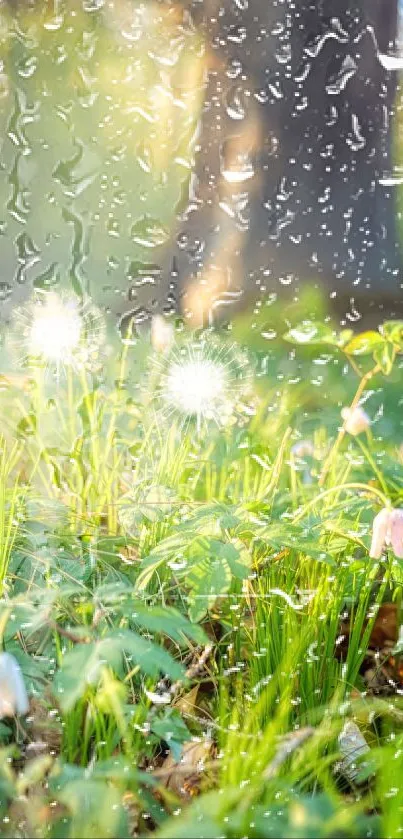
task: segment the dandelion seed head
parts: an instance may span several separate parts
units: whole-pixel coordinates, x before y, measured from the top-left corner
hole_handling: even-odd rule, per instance
[[[23,353],[20,363],[25,366],[39,363],[54,371],[58,377],[63,369],[70,367],[76,369],[94,369],[99,363],[101,351],[105,349],[106,334],[104,321],[101,314],[89,300],[84,300],[72,294],[51,292],[37,292],[27,306],[16,310],[13,317],[13,325],[10,338],[10,346],[17,353]]]
[[[231,416],[247,380],[249,371],[247,362],[238,349],[230,345],[217,342],[213,336],[208,334],[196,342],[189,340],[181,346],[175,347],[160,365],[161,373],[158,395],[166,412],[176,415],[184,420],[195,420],[199,428],[204,423],[212,420],[219,425],[225,424]]]
[[[54,294],[48,294],[44,303],[36,307],[28,337],[29,348],[34,355],[40,356],[45,360],[50,362],[67,364],[72,363],[74,354],[80,342],[82,331],[82,320],[76,301],[63,299]]]
[[[214,417],[222,405],[228,383],[225,368],[221,365],[207,359],[197,359],[181,363],[174,363],[168,373],[165,388],[165,399],[183,413],[190,416],[203,415],[207,417]]]

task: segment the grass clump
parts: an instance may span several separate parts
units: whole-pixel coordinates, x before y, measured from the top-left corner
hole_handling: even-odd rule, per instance
[[[378,331],[354,334],[307,320],[267,347],[267,329],[251,330],[253,346],[244,346],[241,323],[222,335],[163,332],[152,351],[144,341],[129,339],[100,365],[57,366],[56,378],[41,358],[27,359],[25,369],[3,377],[0,506],[0,708],[5,708],[0,725],[1,836],[71,837],[268,837],[398,836],[402,820],[400,769],[403,729],[400,616],[403,534],[399,510],[403,501],[399,404],[403,323],[387,323]],[[205,397],[192,399],[191,375],[198,377]],[[385,529],[373,531],[373,520],[384,509]],[[10,655],[19,666],[24,685],[10,670]],[[23,714],[25,690],[30,710]]]

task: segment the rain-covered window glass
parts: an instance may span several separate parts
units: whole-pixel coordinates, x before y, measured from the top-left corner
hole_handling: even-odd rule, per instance
[[[349,839],[400,839],[403,824],[403,0],[0,0],[0,839]]]
[[[265,2],[261,0],[185,2],[39,2],[3,1],[1,7],[1,203],[2,313],[8,313],[35,290],[71,286],[77,294],[87,293],[115,317],[135,312],[137,320],[159,311],[188,311],[194,323],[220,320],[228,311],[274,293],[284,299],[315,282],[338,310],[348,310],[351,297],[362,309],[383,304],[390,308],[399,296],[400,261],[395,220],[399,197],[399,163],[396,89],[402,49],[395,2]]]

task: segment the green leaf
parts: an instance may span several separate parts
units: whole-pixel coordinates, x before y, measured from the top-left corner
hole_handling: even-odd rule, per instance
[[[127,830],[126,817],[121,798],[121,793],[119,789],[103,781],[98,781],[86,778],[84,782],[80,779],[66,784],[56,795],[58,800],[66,807],[71,819],[68,836],[92,837],[101,836],[110,839],[123,839],[128,835]]]
[[[403,351],[403,320],[398,320],[396,321],[388,321],[383,324],[380,328],[381,333],[387,340],[392,342],[398,347],[400,351]]]
[[[91,643],[78,645],[64,656],[61,669],[57,672],[53,685],[63,711],[69,710],[85,693],[89,686],[97,685],[103,666],[110,666],[119,676],[123,675],[123,652],[129,654],[132,658],[134,663],[139,665],[145,674],[156,678],[162,673],[173,679],[180,679],[183,675],[183,669],[165,649],[129,630],[113,630],[108,637]]]
[[[176,709],[168,709],[165,713],[163,717],[156,718],[152,721],[151,730],[161,739],[165,740],[172,752],[173,757],[175,761],[179,761],[181,756],[182,748],[182,744],[190,739],[190,734],[189,730]]]
[[[143,783],[150,787],[156,786],[157,780],[150,774],[140,770],[135,766],[128,763],[125,757],[115,755],[114,757],[100,762],[96,762],[91,770],[91,777],[97,780],[103,779],[111,781],[122,781],[127,784],[129,780]],[[85,768],[85,777],[87,776],[88,770]],[[134,707],[130,706],[131,710]]]
[[[53,684],[56,695],[62,708],[65,712],[71,709],[78,700],[83,697],[89,686],[97,683],[103,666],[107,665],[120,675],[122,675],[122,649],[120,644],[110,638],[99,641],[77,645],[74,649],[64,655],[61,669],[56,674]]]
[[[186,529],[170,536],[162,540],[155,546],[150,554],[143,559],[141,565],[142,569],[136,581],[135,587],[135,591],[140,592],[146,589],[156,570],[168,560],[178,555],[182,555],[187,550],[191,547],[193,541],[199,537],[192,532]]]
[[[231,542],[225,543],[215,540],[211,540],[211,549],[212,553],[224,559],[229,565],[232,575],[240,580],[244,580],[249,574],[251,563],[251,557],[246,548],[240,540],[234,540]]]
[[[18,424],[17,429],[17,436],[20,438],[24,438],[31,437],[36,434],[37,430],[37,417],[35,412],[31,411],[22,418]]]
[[[198,644],[203,644],[207,642],[207,637],[200,627],[189,622],[186,617],[174,608],[164,607],[159,606],[151,607],[142,603],[135,602],[130,605],[131,618],[134,622],[143,628],[151,632],[165,634],[173,640],[182,643],[186,637]],[[128,609],[125,609],[125,613],[128,614]]]
[[[96,554],[98,562],[104,562],[109,563],[116,558],[122,548],[126,548],[129,543],[127,536],[106,536],[101,538],[94,543],[94,553]]]
[[[141,491],[127,493],[121,498],[122,505],[119,509],[118,514],[119,520],[126,531],[132,535],[138,535],[139,529],[143,524],[149,524],[161,521],[172,513],[173,504],[178,498],[177,493],[169,487],[158,485],[147,486],[147,487]]]
[[[370,355],[378,348],[385,344],[385,340],[382,335],[378,332],[370,330],[359,334],[353,337],[344,347],[344,352],[349,355]]]
[[[223,831],[222,821],[219,810],[221,799],[219,792],[205,794],[194,801],[190,807],[186,808],[182,814],[174,820],[170,819],[157,834],[158,839],[201,839],[219,839],[230,834]],[[227,788],[225,794],[225,802],[231,801],[231,813],[236,812],[237,801]]]
[[[162,647],[139,635],[129,630],[114,630],[109,635],[107,640],[115,640],[121,644],[121,648],[132,657],[135,663],[139,664],[144,673],[152,677],[157,677],[162,673],[173,679],[179,679],[183,677],[184,672],[181,664],[174,660],[170,653]]]
[[[321,548],[318,537],[318,533],[301,526],[289,524],[274,523],[267,528],[261,530],[259,536],[271,546],[277,550],[281,550],[285,548],[289,548],[305,555],[324,562],[331,565],[335,565],[335,560],[326,550]]]
[[[374,354],[374,359],[381,368],[382,372],[387,376],[391,373],[396,355],[396,351],[395,347],[392,343],[388,342],[387,344],[386,341],[383,345],[375,349]]]
[[[206,558],[195,564],[189,571],[186,576],[186,583],[191,590],[188,599],[189,605],[189,615],[192,620],[196,622],[200,620],[206,613],[209,608],[214,604],[218,596],[222,596],[228,592],[231,584],[231,570],[227,561],[223,558],[212,559]]]
[[[227,530],[235,528],[239,525],[239,519],[233,512],[234,508],[220,502],[202,504],[184,521],[178,525],[178,530],[185,529],[196,531],[201,535],[221,536],[221,530]]]

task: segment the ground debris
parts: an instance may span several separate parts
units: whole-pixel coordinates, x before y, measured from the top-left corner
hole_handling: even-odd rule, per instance
[[[202,781],[202,777],[206,770],[206,763],[208,769],[215,754],[215,745],[213,741],[208,738],[196,738],[184,744],[182,756],[180,760],[176,762],[170,753],[165,759],[161,767],[155,770],[153,774],[171,791],[183,798],[191,798],[199,793]]]
[[[369,694],[376,695],[395,695],[403,686],[403,669],[400,657],[393,656],[393,651],[396,645],[399,630],[397,604],[393,603],[384,603],[379,608],[370,636],[366,653],[360,671]],[[336,657],[343,660],[347,653],[350,634],[350,620],[342,621],[340,639],[336,651]]]

